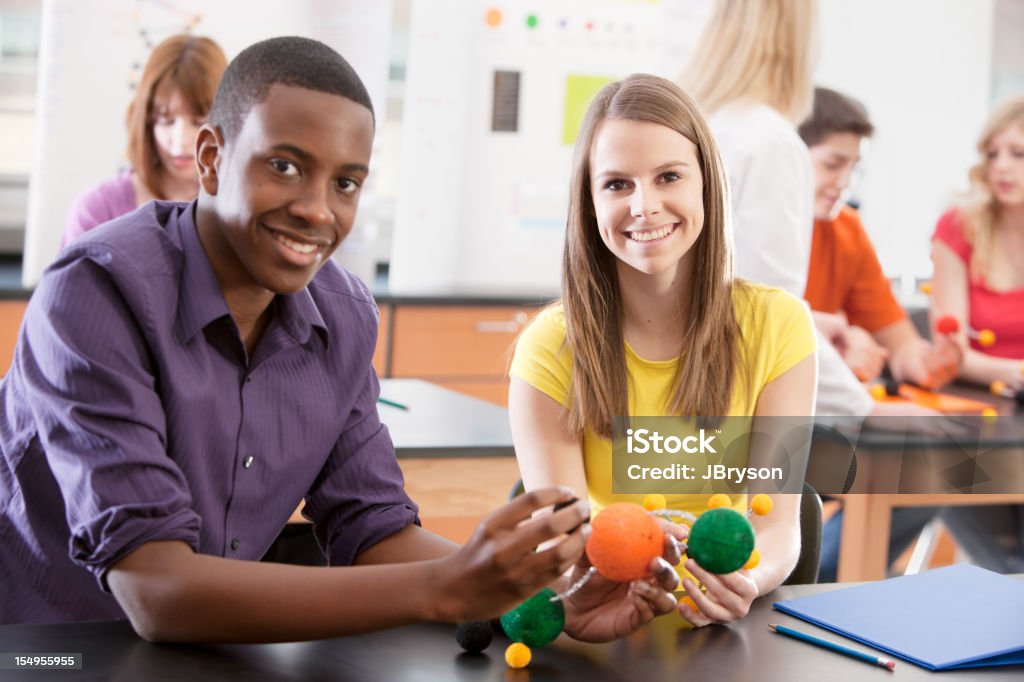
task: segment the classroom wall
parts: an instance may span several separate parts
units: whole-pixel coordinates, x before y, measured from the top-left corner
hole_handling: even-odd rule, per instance
[[[817,82],[855,96],[866,105],[877,129],[864,161],[859,192],[863,218],[887,275],[931,276],[930,237],[936,221],[957,193],[967,188],[967,170],[978,158],[973,146],[991,107],[993,28],[994,0],[822,0],[822,56],[817,72]]]
[[[392,285],[397,292],[470,288],[500,291],[556,291],[571,148],[563,138],[567,75],[618,77],[636,69],[677,76],[708,13],[709,0],[663,0],[659,2],[554,0],[533,7],[513,0],[414,0],[401,150],[397,216],[392,259]],[[865,160],[859,192],[865,220],[888,275],[929,276],[928,239],[936,218],[966,181],[966,169],[974,160],[973,142],[991,105],[994,0],[821,0],[822,45],[817,81],[857,96],[868,106],[879,130]],[[381,122],[385,105],[392,3],[354,0],[303,0],[253,3],[237,0],[128,3],[121,0],[45,0],[38,111],[24,262],[24,284],[32,287],[55,254],[68,205],[77,191],[113,175],[123,163],[123,113],[129,99],[132,63],[144,63],[148,50],[138,31],[146,28],[155,40],[180,30],[198,15],[197,33],[214,36],[231,56],[254,40],[287,32],[323,38],[347,55],[367,81]],[[494,134],[490,129],[494,70],[521,72],[519,132]],[[363,201],[359,224],[340,254],[361,253],[348,267],[372,274],[375,210],[372,185]],[[501,9],[506,22],[498,31],[483,25],[488,9]],[[541,20],[529,31],[523,21],[532,12]],[[595,24],[585,32],[577,28],[585,20]]]

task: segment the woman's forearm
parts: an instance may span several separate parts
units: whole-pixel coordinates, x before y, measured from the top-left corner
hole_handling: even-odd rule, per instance
[[[1002,381],[1012,386],[1020,386],[1024,380],[1022,372],[1024,360],[994,357],[972,349],[965,349],[959,376],[962,380],[981,385],[988,385],[997,380]]]
[[[775,510],[767,517],[755,520],[757,543],[760,555],[760,562],[757,567],[751,570],[751,576],[758,588],[758,594],[763,595],[779,586],[790,574],[796,565],[800,552],[800,541],[798,511],[790,509],[799,506],[799,494],[772,495],[775,500]],[[771,516],[775,514],[780,516],[773,521]]]

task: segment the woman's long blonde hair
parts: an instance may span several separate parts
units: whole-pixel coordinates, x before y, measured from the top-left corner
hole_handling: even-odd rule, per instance
[[[681,84],[707,112],[713,112],[733,102],[744,101],[769,106],[797,125],[812,111],[813,70],[819,56],[817,0],[718,0],[690,60],[680,78]]]
[[[1014,125],[1024,132],[1024,96],[1016,96],[1002,103],[989,118],[977,142],[977,148],[980,157],[978,163],[971,168],[969,174],[971,188],[962,205],[965,238],[972,244],[972,254],[969,269],[970,276],[976,279],[988,270],[993,252],[994,231],[1000,215],[1000,207],[991,190],[988,180],[988,149],[993,137]]]
[[[733,279],[727,191],[724,167],[712,135],[695,102],[671,81],[644,74],[635,74],[603,88],[592,101],[583,120],[574,153],[569,210],[563,258],[562,287],[568,346],[573,352],[572,397],[569,426],[578,434],[588,428],[610,438],[612,417],[629,415],[623,325],[624,316],[615,257],[600,238],[594,207],[590,159],[596,132],[603,120],[614,119],[654,122],[680,133],[695,145],[703,183],[704,225],[692,248],[695,254],[692,281],[680,303],[689,313],[669,414],[708,417],[727,415],[731,400],[740,336],[733,306]]]

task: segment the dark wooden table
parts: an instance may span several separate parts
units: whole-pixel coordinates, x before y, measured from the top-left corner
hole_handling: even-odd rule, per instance
[[[404,405],[406,410],[382,402],[378,403],[378,413],[381,420],[389,428],[398,458],[423,457],[451,457],[514,456],[514,451],[507,409],[419,379],[381,379],[381,398]]]
[[[463,654],[454,639],[452,626],[418,625],[373,634],[313,642],[265,645],[153,645],[139,639],[126,621],[41,625],[0,625],[0,651],[27,653],[82,653],[82,670],[0,671],[0,680],[48,681],[103,680],[142,682],[165,680],[242,680],[283,681],[354,680],[381,681],[496,680],[504,682],[559,680],[654,682],[661,680],[767,682],[801,680],[936,680],[936,674],[900,660],[892,672],[769,632],[768,623],[784,623],[870,653],[869,649],[771,609],[770,602],[832,589],[837,585],[784,586],[757,602],[748,617],[730,626],[714,626],[690,631],[665,618],[624,640],[606,644],[582,644],[563,636],[552,645],[536,651],[527,669],[510,670],[502,659],[507,640],[498,637],[482,655]],[[1024,679],[1024,665],[980,670],[941,673],[942,680],[983,680],[992,682]],[[972,623],[969,627],[984,628],[986,623]]]
[[[982,388],[957,384],[944,390],[949,393],[995,405],[1000,413],[995,420],[987,421],[978,417],[950,417],[947,422],[962,429],[946,433],[915,432],[913,422],[937,427],[941,418],[913,417],[902,427],[897,418],[883,418],[888,428],[855,428],[849,439],[855,446],[855,466],[849,470],[852,486],[843,497],[844,515],[838,571],[839,581],[877,580],[885,577],[892,510],[899,507],[1007,504],[1024,504],[1024,414],[1012,399],[994,397]],[[826,454],[830,445],[816,438],[807,477],[822,494],[837,492],[828,483],[815,482],[824,467],[826,476],[836,475],[843,465],[822,464],[822,455],[842,460],[844,444],[830,455]],[[960,487],[958,481],[964,481],[968,484]]]

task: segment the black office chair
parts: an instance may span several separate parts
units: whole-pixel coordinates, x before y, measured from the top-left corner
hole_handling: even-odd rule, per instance
[[[788,585],[801,584],[813,584],[817,582],[819,568],[822,536],[822,502],[820,496],[812,486],[805,481],[803,485],[800,507],[800,521],[801,551],[796,566],[784,583]],[[524,483],[519,479],[510,490],[508,497],[510,501],[524,492]]]
[[[822,502],[818,493],[806,480],[803,485],[800,507],[800,524],[801,546],[800,554],[796,566],[784,583],[788,585],[801,584],[812,584],[817,583],[820,559],[822,534]]]

